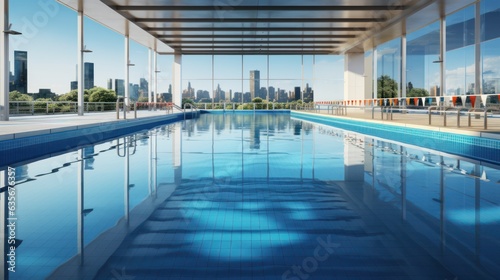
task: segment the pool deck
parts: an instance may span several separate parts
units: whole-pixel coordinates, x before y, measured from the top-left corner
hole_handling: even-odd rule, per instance
[[[416,113],[409,113],[405,114],[399,113],[393,113],[392,120],[387,120],[387,114],[384,113],[382,120],[381,111],[375,111],[373,120],[371,110],[364,110],[356,108],[349,108],[346,115],[335,115],[330,112],[328,113],[324,110],[319,113],[309,111],[309,113],[318,114],[326,116],[331,116],[336,118],[347,119],[370,122],[381,124],[418,128],[420,129],[466,135],[485,138],[500,139],[500,117],[489,117],[487,121],[487,129],[484,129],[484,119],[481,112],[481,118],[477,119],[471,116],[471,126],[468,126],[468,117],[462,115],[460,118],[460,126],[457,128],[457,114],[448,115],[446,120],[447,126],[444,125],[444,116],[436,114],[432,114],[432,124],[429,126],[429,118],[428,114]]]
[[[17,116],[11,117],[9,121],[0,121],[0,141],[5,140],[72,130],[86,128],[93,126],[106,125],[121,122],[132,122],[140,120],[145,121],[167,115],[165,111],[138,111],[136,120],[133,112],[127,113],[127,119],[123,119],[123,112],[120,112],[120,120],[116,119],[116,112],[87,113],[81,117],[75,114],[53,115]],[[488,118],[488,128],[484,130],[484,118],[479,119],[471,118],[471,126],[469,127],[467,123],[468,121],[466,116],[460,116],[461,127],[457,127],[457,118],[456,114],[447,116],[447,126],[444,126],[444,117],[440,115],[432,115],[432,125],[428,124],[428,114],[409,114],[393,113],[393,120],[387,120],[387,115],[384,114],[384,120],[382,120],[380,111],[375,111],[373,120],[371,110],[363,110],[354,108],[350,108],[346,115],[341,116],[328,114],[324,111],[316,114],[346,119],[361,120],[368,122],[382,123],[392,125],[409,127],[474,136],[488,138],[500,139],[500,118]]]
[[[112,124],[122,122],[134,122],[160,118],[167,115],[166,111],[157,110],[159,111],[137,111],[137,119],[134,118],[134,112],[127,113],[127,119],[123,119],[123,112],[120,112],[120,119],[117,119],[116,112],[107,112],[85,113],[82,117],[75,114],[49,115],[19,116],[10,117],[10,121],[0,121],[0,141],[25,137],[54,133],[64,131],[81,129],[95,126]]]

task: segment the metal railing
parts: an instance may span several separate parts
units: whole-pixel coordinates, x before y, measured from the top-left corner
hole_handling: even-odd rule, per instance
[[[442,118],[442,122],[441,125],[445,127],[450,126],[450,116],[456,115],[455,124],[457,128],[461,127],[463,124],[461,123],[462,117],[467,116],[467,126],[469,127],[478,126],[477,121],[474,125],[472,121],[472,117],[483,120],[481,127],[484,129],[488,129],[488,119],[492,119],[494,117],[500,117],[500,106],[491,106],[480,108],[451,107],[449,106],[430,106],[426,107],[404,106],[351,106],[332,104],[323,105],[316,105],[317,108],[322,107],[322,109],[318,109],[315,111],[326,111],[328,114],[342,116],[347,116],[347,112],[350,110],[352,115],[356,115],[356,112],[362,112],[365,119],[367,110],[371,116],[371,119],[388,120],[394,120],[394,115],[401,114],[398,118],[401,120],[408,121],[411,119],[417,119],[419,115],[423,117],[423,116],[427,115],[427,121],[428,125],[439,125],[435,122],[438,117],[438,119]],[[408,117],[402,118],[402,115],[406,115],[410,114],[416,118]],[[378,119],[375,112],[380,112]]]
[[[218,103],[195,103],[194,105],[197,109],[202,110],[224,110],[222,111],[233,110],[231,111],[240,110],[289,110],[298,108],[298,104],[294,103],[266,102],[255,102],[257,103],[251,102],[222,102]]]
[[[78,113],[78,102],[62,101],[9,101],[9,111],[10,115],[38,115],[61,114],[71,114]],[[115,108],[115,102],[84,102],[84,112],[90,113],[93,112],[98,112],[113,111]]]

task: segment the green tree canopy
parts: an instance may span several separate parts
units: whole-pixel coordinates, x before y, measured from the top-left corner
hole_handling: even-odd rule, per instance
[[[429,96],[429,92],[426,90],[422,88],[413,88],[407,92],[407,97],[424,97]]]
[[[89,90],[89,102],[116,102],[117,98],[116,94],[113,90],[109,90],[101,87],[95,87]]]
[[[18,91],[13,91],[9,93],[9,100],[12,101],[33,101],[33,98],[30,96],[26,94],[24,94]]]
[[[377,98],[394,98],[398,97],[398,83],[388,75],[383,75],[378,78],[377,83]]]
[[[148,97],[142,96],[136,101],[141,102],[148,102],[149,101]]]
[[[182,101],[182,108],[184,108],[184,105],[188,103],[193,105],[195,104],[193,100],[188,98],[183,98]]]
[[[251,101],[254,103],[262,103],[263,102],[262,98],[258,97],[255,98]]]
[[[60,96],[59,96],[58,100],[60,101],[77,102],[78,100],[78,92],[77,90],[73,90],[69,92]],[[89,100],[89,94],[88,90],[84,90],[84,102],[88,102]]]

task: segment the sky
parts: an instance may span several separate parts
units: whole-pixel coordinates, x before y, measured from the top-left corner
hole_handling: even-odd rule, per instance
[[[11,69],[13,73],[14,61],[13,56],[14,50],[28,51],[28,92],[37,92],[41,88],[48,88],[59,95],[70,91],[70,82],[76,80],[77,48],[77,13],[53,0],[19,0],[10,2],[10,20],[13,30],[20,31],[23,35],[10,37],[10,53]],[[261,87],[272,86],[290,91],[296,86],[304,87],[308,83],[313,86],[317,100],[326,100],[341,99],[343,95],[343,70],[344,64],[342,56],[317,56],[314,70],[311,56],[304,56],[304,67],[302,71],[302,56],[269,56],[269,73],[267,73],[267,56],[245,56],[242,61],[242,56],[214,56],[214,88],[221,83],[221,88],[227,92],[249,91],[248,79],[250,70],[259,70],[261,74]],[[124,49],[124,36],[113,31],[85,17],[84,26],[84,39],[86,48],[93,51],[84,55],[85,62],[94,62],[94,82],[96,86],[106,87],[108,79],[125,79],[124,64],[125,60]],[[188,80],[196,90],[201,89],[212,91],[212,56],[183,56],[182,69],[183,89],[187,88]],[[130,40],[130,63],[136,64],[130,70],[130,82],[138,84],[141,78],[148,78],[148,48]],[[173,55],[158,55],[158,92],[166,92],[172,80]],[[312,80],[313,71],[317,81]]]

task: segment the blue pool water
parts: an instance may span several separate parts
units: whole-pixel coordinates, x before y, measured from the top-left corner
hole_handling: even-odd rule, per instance
[[[495,279],[500,271],[500,243],[497,236],[500,231],[500,168],[493,163],[382,139],[292,117],[288,114],[202,114],[199,119],[165,125],[30,162],[15,164],[17,215],[16,239],[23,241],[16,249],[16,272],[4,272],[6,279],[173,279]]]

